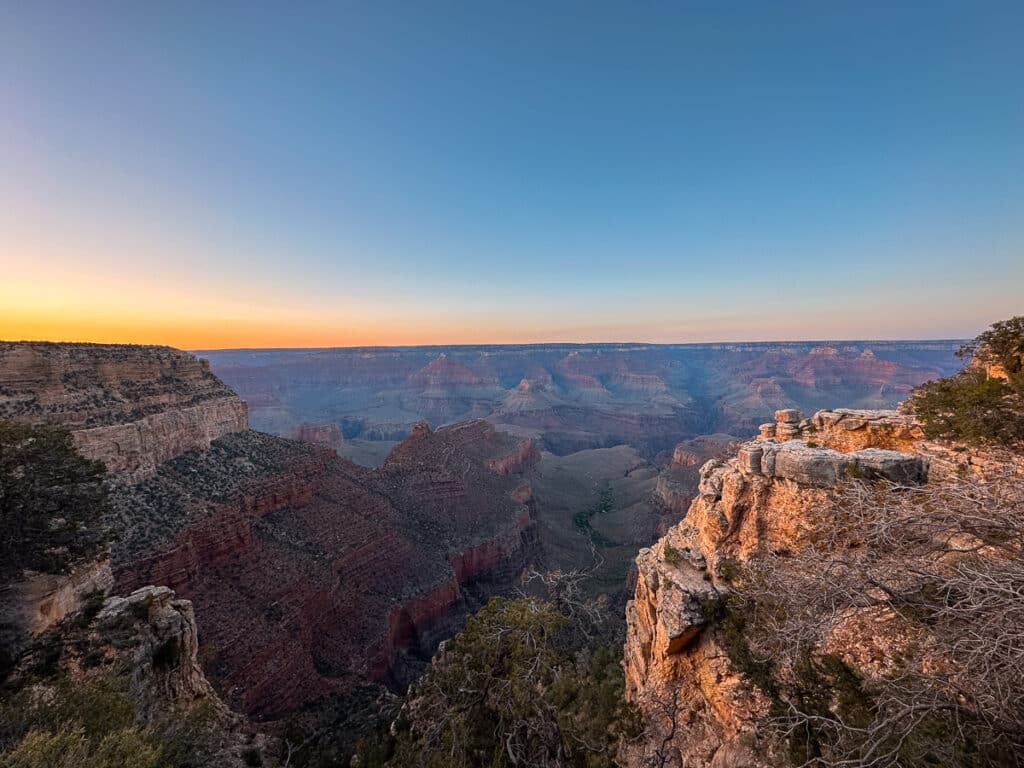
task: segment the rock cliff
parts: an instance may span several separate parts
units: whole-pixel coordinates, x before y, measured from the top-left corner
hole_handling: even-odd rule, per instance
[[[247,405],[209,371],[209,364],[189,354],[166,347],[126,345],[68,344],[33,342],[0,342],[0,419],[12,419],[32,423],[58,423],[70,429],[81,452],[89,458],[103,461],[109,471],[139,479],[153,473],[159,464],[189,450],[208,447],[212,440],[247,428]]]
[[[926,443],[912,419],[894,411],[822,411],[807,419],[793,410],[780,410],[775,423],[762,426],[760,438],[740,444],[733,459],[708,461],[700,470],[699,494],[680,523],[653,547],[641,551],[637,559],[638,576],[634,598],[627,606],[627,637],[624,662],[628,698],[639,706],[650,729],[646,739],[626,749],[628,766],[769,766],[787,764],[787,757],[773,752],[777,745],[761,739],[757,726],[773,703],[736,664],[727,647],[732,639],[715,622],[735,569],[756,554],[768,552],[782,559],[804,547],[816,516],[824,509],[834,488],[848,478],[880,478],[905,487],[927,483],[935,468],[957,456],[962,466],[972,462],[954,447]],[[975,455],[974,467],[985,466]]]
[[[217,695],[199,663],[199,635],[192,604],[165,587],[146,586],[124,596],[105,599],[97,592],[57,623],[34,635],[2,682],[0,694],[14,695],[30,686],[32,706],[45,705],[49,697],[60,696],[65,686],[116,691],[130,707],[135,724],[157,729],[159,733],[187,733],[202,743],[188,743],[189,765],[220,766],[235,768],[253,764],[254,755],[274,754],[281,748],[275,740],[257,732],[242,718],[227,708]],[[35,725],[41,729],[54,726],[42,719]]]

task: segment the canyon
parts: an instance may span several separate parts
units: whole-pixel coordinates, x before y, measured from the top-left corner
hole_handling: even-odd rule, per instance
[[[425,669],[436,649],[492,596],[513,593],[530,567],[567,572],[588,570],[588,595],[625,614],[625,689],[650,729],[643,740],[625,746],[628,765],[772,765],[778,758],[757,730],[771,703],[730,658],[713,612],[730,590],[728,570],[763,551],[798,552],[816,510],[850,476],[916,486],[992,470],[999,458],[929,440],[912,416],[886,408],[920,382],[951,370],[953,343],[873,342],[867,345],[716,345],[663,348],[639,346],[220,352],[208,361],[165,347],[21,343],[0,343],[0,419],[65,426],[82,454],[108,465],[114,536],[108,557],[65,575],[28,573],[0,595],[1,619],[41,638],[81,611],[91,593],[109,592],[89,641],[106,648],[109,627],[122,626],[141,637],[139,664],[164,676],[139,688],[143,704],[155,684],[175,699],[209,701],[223,722],[233,762],[254,733],[242,722],[279,721],[300,712],[315,729],[346,716],[369,721],[380,697],[403,692]],[[818,410],[806,418],[800,406],[847,394],[860,407]],[[170,677],[154,661],[171,645],[186,655]],[[250,429],[248,417],[277,434]]]
[[[674,448],[682,440],[710,433],[745,435],[754,432],[766,414],[789,407],[809,412],[838,404],[861,409],[893,408],[919,383],[955,372],[957,341],[851,341],[665,345],[623,344],[361,348],[305,350],[215,350],[196,353],[209,361],[213,371],[247,402],[254,428],[286,436],[305,424],[338,424],[348,440],[400,440],[417,421],[426,420],[435,425],[481,417],[509,432],[536,439],[541,449],[561,456],[585,449],[632,445],[647,459]]]
[[[755,433],[765,414],[788,407],[809,410],[840,402],[861,408],[887,408],[906,397],[914,385],[956,370],[958,341],[868,342],[863,341],[680,345],[609,344],[325,349],[313,350],[216,350],[197,353],[246,401],[254,426],[268,432],[330,445],[340,454],[374,469],[383,465],[389,452],[422,419],[436,425],[481,418],[501,431],[530,441],[540,452],[531,476],[545,564],[562,570],[591,569],[590,589],[618,601],[626,596],[635,553],[680,520],[697,490],[699,466],[724,451],[736,435]]]
[[[88,563],[70,576],[26,574],[24,581],[4,586],[4,615],[31,633],[46,631],[82,605],[83,596],[100,587],[121,595],[153,585],[174,590],[195,612],[205,669],[227,705],[257,718],[281,716],[318,699],[347,696],[366,686],[385,685],[401,690],[428,661],[438,642],[456,632],[465,616],[491,594],[510,589],[521,570],[539,555],[532,489],[523,475],[539,460],[533,441],[500,433],[485,421],[470,421],[435,430],[418,422],[378,470],[366,469],[339,456],[328,444],[338,436],[331,428],[302,434],[312,442],[286,439],[248,429],[245,404],[196,357],[167,347],[9,343],[0,346],[0,415],[6,419],[67,427],[82,455],[108,464],[115,534],[108,562]]]

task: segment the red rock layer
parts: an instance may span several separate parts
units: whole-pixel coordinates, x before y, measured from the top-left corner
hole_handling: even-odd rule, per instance
[[[536,536],[528,485],[521,478],[499,474],[527,466],[537,448],[498,433],[487,423],[472,422],[432,431],[425,424],[397,448],[381,470],[367,470],[319,449],[252,432],[220,443],[212,466],[199,454],[170,463],[156,478],[133,491],[145,507],[147,497],[180,494],[174,503],[160,502],[183,520],[178,531],[167,539],[136,545],[137,553],[119,559],[114,569],[121,589],[154,582],[168,584],[194,602],[212,673],[228,702],[255,716],[279,716],[323,695],[346,692],[374,680],[402,687],[443,638],[456,631],[467,611],[488,593],[509,587],[535,550]],[[233,466],[245,462],[270,467],[225,492]],[[152,517],[167,517],[158,508]]]

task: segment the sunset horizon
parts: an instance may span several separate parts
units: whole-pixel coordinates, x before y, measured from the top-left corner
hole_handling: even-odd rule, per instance
[[[187,348],[631,341],[678,342],[808,338],[964,338],[1024,308],[1024,115],[1020,101],[1020,8],[998,3],[972,14],[952,2],[894,8],[832,8],[806,2],[775,10],[755,3],[731,11],[686,4],[630,9],[610,3],[544,8],[455,4],[447,14],[423,8],[314,4],[304,12],[127,6],[107,13],[77,5],[39,3],[7,8],[0,17],[0,253],[0,338],[162,343]]]

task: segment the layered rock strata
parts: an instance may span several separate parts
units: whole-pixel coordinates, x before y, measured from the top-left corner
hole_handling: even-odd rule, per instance
[[[207,448],[213,440],[247,428],[247,406],[210,371],[208,363],[189,354],[167,347],[130,345],[62,344],[35,342],[0,342],[0,418],[32,423],[57,423],[71,430],[78,449],[90,459],[103,461],[109,471],[136,479],[151,475],[159,464],[189,450]]]
[[[341,439],[337,425],[312,425],[300,431],[305,443],[246,430],[246,406],[197,358],[170,348],[108,345],[5,343],[0,345],[0,418],[65,425],[85,455],[105,461],[111,471],[114,537],[110,562],[101,575],[43,576],[29,574],[4,595],[2,620],[23,631],[42,631],[82,604],[83,594],[110,587],[119,595],[158,585],[193,600],[212,677],[233,706],[259,716],[279,716],[319,697],[348,692],[374,682],[403,688],[426,663],[439,641],[455,632],[467,614],[491,593],[509,589],[526,563],[538,555],[531,488],[522,475],[540,458],[534,441],[506,436],[480,420],[434,430],[421,422],[380,469],[374,471],[352,464],[321,443]]]
[[[118,588],[125,591],[148,583],[166,583],[194,602],[215,678],[229,703],[257,716],[279,716],[319,697],[347,693],[375,680],[402,688],[416,675],[440,641],[457,630],[468,611],[493,592],[507,589],[536,550],[536,530],[528,484],[510,471],[534,451],[483,422],[472,422],[432,431],[424,424],[395,449],[381,470],[361,468],[325,449],[252,431],[215,441],[209,450],[188,453],[160,467],[155,476],[118,494],[118,507],[131,530],[113,556]]]
[[[849,342],[835,347],[800,341],[794,343],[679,345],[618,344],[380,348],[313,350],[230,350],[207,352],[214,368],[251,406],[253,423],[257,428],[288,436],[302,422],[339,421],[347,438],[402,440],[416,421],[427,418],[436,425],[479,417],[535,437],[546,450],[561,455],[591,448],[630,444],[648,459],[669,450],[685,437],[719,431],[745,435],[757,428],[757,419],[777,408],[796,407],[811,410],[836,401],[864,408],[892,407],[921,382],[954,372],[961,364],[953,354],[961,342]]]

